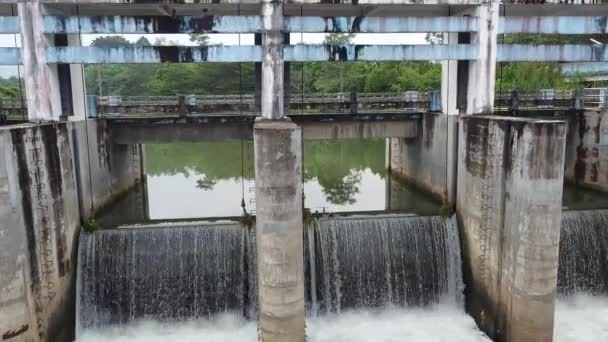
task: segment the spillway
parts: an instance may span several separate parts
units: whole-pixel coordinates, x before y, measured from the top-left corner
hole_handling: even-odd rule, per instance
[[[236,222],[215,223],[192,222],[133,226],[81,234],[79,258],[77,301],[77,338],[83,331],[103,329],[110,326],[134,326],[142,321],[179,322],[213,318],[224,313],[230,313],[250,320],[256,317],[255,229]],[[386,307],[415,307],[425,310],[439,304],[454,303],[461,308],[463,287],[458,229],[455,220],[441,217],[420,217],[405,215],[376,215],[372,216],[328,217],[308,221],[303,232],[305,239],[304,255],[308,317]]]
[[[247,282],[248,276],[247,256],[252,245],[246,230],[236,223],[213,224],[194,223],[180,225],[142,226],[98,231],[93,234],[81,234],[79,256],[77,299],[77,334],[84,329],[125,324],[144,319],[171,321],[200,318],[223,312],[242,311],[245,315],[251,295]]]
[[[594,295],[608,295],[608,210],[584,210],[580,211],[566,211],[562,212],[558,285],[558,292],[562,295],[573,295],[579,293],[584,293]]]

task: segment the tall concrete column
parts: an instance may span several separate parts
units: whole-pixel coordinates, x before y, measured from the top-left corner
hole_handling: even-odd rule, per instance
[[[491,1],[473,8],[451,14],[455,16],[476,16],[479,21],[479,30],[475,32],[448,33],[443,36],[446,44],[471,44],[479,46],[479,55],[476,60],[468,61],[446,61],[442,63],[442,102],[443,112],[450,115],[459,114],[489,114],[493,112],[494,106],[497,51],[497,41],[499,10],[499,2]]]
[[[259,326],[260,342],[305,342],[305,310],[304,293],[302,191],[301,185],[302,141],[301,129],[292,122],[280,120],[263,120],[255,124],[254,131],[256,182],[256,223],[259,315]]]
[[[64,117],[70,117],[74,119],[85,119],[84,80],[82,70],[82,65],[50,65],[46,63],[47,49],[53,46],[80,46],[80,39],[78,35],[48,35],[43,33],[43,25],[44,7],[40,0],[27,0],[18,3],[19,22],[21,35],[21,51],[24,68],[24,80],[27,99],[28,116],[30,121],[56,121]]]
[[[24,80],[27,99],[28,116],[30,121],[58,121],[61,115],[61,101],[59,93],[59,85],[57,81],[57,71],[50,68],[46,61],[47,48],[54,45],[43,32],[43,6],[40,0],[25,0],[18,3],[18,9],[21,38],[21,54],[24,67]]]
[[[499,22],[499,2],[495,0],[491,0],[490,2],[476,7],[474,14],[479,18],[479,32],[471,33],[470,44],[479,44],[479,57],[477,60],[470,62],[469,66],[466,114],[493,114],[496,79],[497,43],[498,24]]]
[[[265,342],[305,342],[305,318],[303,252],[302,181],[302,133],[300,127],[283,117],[284,109],[284,89],[283,32],[283,1],[263,0],[262,5],[262,43],[263,47],[261,108],[262,116],[254,125],[256,189],[256,228],[259,322],[259,340]]]
[[[552,342],[554,311],[557,279],[565,148],[567,124],[562,121],[525,119],[491,116],[461,116],[458,176],[457,212],[461,225],[461,237],[463,242],[464,272],[467,291],[467,310],[475,319],[479,327],[496,342]]]

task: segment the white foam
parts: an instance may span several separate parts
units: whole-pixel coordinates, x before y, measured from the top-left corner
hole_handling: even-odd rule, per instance
[[[428,342],[489,342],[490,340],[477,329],[473,319],[454,306],[441,305],[428,309],[388,309],[377,312],[363,310],[344,312],[338,315],[331,315],[307,319],[308,342],[388,342],[405,341]],[[237,315],[225,314],[213,319],[179,323],[165,324],[154,322],[143,322],[129,326],[123,329],[107,328],[100,331],[85,331],[79,342],[158,342],[162,341],[197,342],[237,342],[256,341],[258,327],[254,321],[244,321]]]
[[[591,342],[608,341],[608,298],[581,294],[570,297],[559,299],[556,305],[554,342]]]

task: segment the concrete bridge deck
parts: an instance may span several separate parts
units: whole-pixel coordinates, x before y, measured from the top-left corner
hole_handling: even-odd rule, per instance
[[[219,142],[253,140],[253,127],[256,116],[247,116],[197,115],[184,117],[176,116],[151,116],[106,118],[113,142],[120,144],[134,144],[180,142]],[[421,113],[401,114],[371,114],[351,115],[333,114],[311,115],[289,115],[290,119],[301,127],[303,138],[309,140],[387,138],[395,137],[404,138],[412,138],[417,136]]]

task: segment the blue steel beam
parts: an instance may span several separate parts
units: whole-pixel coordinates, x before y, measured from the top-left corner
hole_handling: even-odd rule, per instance
[[[2,47],[0,47],[0,65],[16,65],[21,64],[21,57],[20,48]]]
[[[93,17],[61,16],[48,16],[44,19],[45,33],[86,33],[123,34],[212,32],[217,33],[257,33],[261,31],[261,18],[257,16],[205,16],[201,17],[183,16],[179,17],[157,16],[97,16]],[[478,32],[478,18],[461,16],[454,17],[312,17],[285,17],[284,32],[327,33],[331,32],[378,33],[424,32]]]
[[[185,16],[175,17],[161,16],[47,16],[44,19],[45,33],[80,33],[91,34],[95,33],[108,34],[136,34],[159,33],[200,33],[204,32],[223,33],[255,33],[261,31],[261,20],[259,16],[203,16],[199,17]]]
[[[608,33],[608,16],[532,16],[528,17],[501,17],[499,23],[499,33],[509,34],[522,33],[555,34],[603,34]]]
[[[561,65],[561,69],[562,75],[567,76],[574,76],[578,75],[587,76],[608,76],[608,63],[604,62],[581,62],[577,63],[565,63]]]
[[[18,17],[14,16],[0,16],[0,34],[10,34],[17,33],[19,32]]]
[[[140,63],[162,63],[166,62],[175,63],[223,62],[257,62],[261,60],[261,46],[219,46],[197,47],[169,46],[150,46],[148,47],[122,47],[112,48],[90,47],[49,47],[47,61],[51,64],[117,64]]]
[[[377,61],[434,60],[473,60],[478,58],[479,54],[479,46],[470,44],[468,45],[374,45],[356,45],[338,46],[316,45],[300,45],[286,46],[284,50],[285,61]]]
[[[222,33],[256,33],[261,31],[261,20],[259,16],[204,16],[200,17],[184,16],[179,17],[159,16],[78,16],[46,16],[44,20],[45,33],[78,33],[123,34],[211,32]],[[462,16],[449,17],[312,17],[286,17],[285,32],[308,32],[312,33],[331,32],[397,33],[402,32],[476,32],[479,28],[478,18]],[[564,34],[608,34],[608,16],[533,16],[529,17],[500,17],[499,33],[511,34],[520,33]],[[0,33],[18,33],[17,16],[0,17]]]
[[[230,46],[186,47],[168,46],[166,47],[125,47],[111,48],[89,47],[49,47],[47,61],[52,64],[58,63],[73,64],[111,64],[134,63],[161,63],[165,62],[178,63],[223,62],[260,62],[262,50],[260,46]],[[477,45],[446,45],[376,46],[355,45],[343,46],[305,45],[285,46],[284,53],[286,61],[390,61],[413,60],[472,60],[477,58],[479,53]]]
[[[497,61],[502,62],[525,61],[549,61],[572,62],[608,62],[608,49],[606,45],[575,45],[571,44],[563,45],[529,45],[509,44],[499,45],[498,46]]]
[[[327,32],[380,33],[423,32],[476,32],[479,28],[478,18],[461,16],[455,17],[368,17],[364,16],[348,17],[317,17],[306,16],[302,17],[286,17],[285,30],[288,32],[301,32],[312,33]]]

